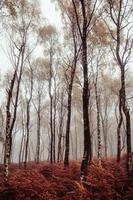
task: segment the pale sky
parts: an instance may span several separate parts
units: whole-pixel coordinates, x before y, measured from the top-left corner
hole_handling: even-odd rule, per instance
[[[44,16],[45,17],[47,18],[50,24],[56,26],[58,30],[60,30],[62,26],[60,15],[59,11],[58,11],[54,2],[51,3],[51,0],[40,0],[41,8],[42,12]],[[0,38],[1,42],[0,40],[0,72],[2,75],[2,77],[10,66],[10,62],[8,58],[7,57],[6,52],[3,51],[6,51],[6,45],[4,41],[3,43],[3,39]]]
[[[60,15],[59,10],[57,10],[55,3],[51,3],[51,0],[40,0],[41,4],[42,13],[43,13],[46,18],[48,18],[48,19],[50,23],[51,24],[55,26],[59,29],[61,29],[62,25]]]

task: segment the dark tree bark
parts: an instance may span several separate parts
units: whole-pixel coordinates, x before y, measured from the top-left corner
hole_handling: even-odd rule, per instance
[[[22,154],[24,139],[25,130],[24,117],[23,108],[21,108],[22,114],[22,135],[20,147],[19,156],[19,169],[21,166],[22,158]],[[23,105],[22,104],[22,106],[23,106]]]
[[[98,71],[99,73],[98,69],[99,65],[98,67],[98,59],[97,61],[97,67],[96,76],[94,81],[95,95],[96,104],[97,116],[97,137],[98,147],[97,154],[99,162],[100,165],[101,163],[101,155],[102,157],[101,153],[102,155],[101,148],[101,136],[100,121],[100,97],[98,93],[98,73],[99,75]]]
[[[4,186],[7,187],[8,187],[9,170],[8,172],[8,170],[11,156],[12,144],[12,133],[16,119],[17,110],[20,85],[22,74],[23,64],[25,48],[24,44],[22,44],[19,50],[18,60],[17,61],[16,68],[14,72],[13,76],[8,93],[6,109],[6,138],[5,145],[4,162]],[[17,90],[15,98],[15,103],[13,113],[13,117],[11,121],[11,107],[13,91],[15,86],[15,82],[17,79]],[[18,77],[17,76],[18,71],[19,67],[20,64],[20,69]]]
[[[17,78],[17,74],[16,73],[17,85],[17,90],[15,98],[15,102],[14,107],[13,117],[10,127],[10,135],[12,138],[12,134],[13,130],[16,120],[17,110],[18,106],[18,102],[20,87],[20,85],[22,77],[23,66],[24,62],[24,57],[25,47],[23,44],[20,49],[21,61],[20,65],[20,69],[18,77]],[[12,140],[10,137],[10,160],[11,158],[12,144]]]
[[[86,181],[86,179],[88,172],[88,161],[90,164],[91,158],[91,136],[90,132],[89,117],[88,113],[89,99],[90,92],[89,88],[88,79],[88,73],[87,56],[87,20],[85,14],[85,6],[86,5],[82,4],[82,10],[84,17],[83,29],[82,44],[82,56],[83,74],[84,79],[83,94],[83,112],[84,130],[84,153],[82,162],[81,167],[81,180]]]
[[[74,67],[72,70],[71,74],[71,78],[70,83],[68,87],[68,97],[67,112],[67,118],[66,133],[66,140],[65,151],[64,166],[64,167],[68,167],[69,165],[69,149],[70,141],[69,143],[70,137],[70,129],[71,113],[71,107],[72,95],[72,91],[74,76],[76,67],[76,63]]]
[[[11,82],[11,84],[10,88],[8,92],[8,98],[6,108],[6,136],[5,147],[4,162],[4,186],[7,187],[8,187],[9,172],[9,168],[10,152],[10,145],[11,141],[10,143],[11,138],[10,133],[10,125],[11,117],[10,110],[12,95],[14,84],[16,76],[16,69],[13,77],[13,78]]]
[[[26,141],[25,150],[25,154],[24,167],[27,168],[27,163],[28,153],[29,139],[30,130],[29,126],[30,120],[30,103],[31,102],[27,101],[26,112],[27,117],[26,126]]]
[[[121,95],[122,107],[126,120],[126,134],[127,138],[126,136],[127,142],[126,140],[127,146],[127,170],[128,172],[132,170],[132,157],[131,142],[131,129],[130,116],[130,112],[128,107],[127,106],[126,98],[125,85],[125,68],[123,68],[125,67],[121,68]]]
[[[84,150],[83,159],[81,165],[81,181],[85,182],[87,177],[88,171],[88,163],[92,162],[91,161],[91,136],[90,131],[89,114],[88,110],[89,104],[90,91],[88,77],[88,67],[87,54],[88,56],[87,47],[87,37],[89,32],[88,29],[90,28],[92,20],[96,6],[97,1],[94,2],[93,8],[88,17],[87,14],[87,9],[89,5],[86,4],[88,3],[84,0],[80,0],[79,3],[80,1],[81,11],[82,23],[80,26],[80,21],[78,15],[76,6],[76,2],[73,0],[72,0],[73,6],[75,11],[76,21],[81,39],[81,43],[82,47],[81,46],[82,57],[83,75],[83,82],[84,80],[83,87],[83,97],[82,95],[83,103],[83,113],[84,131]],[[82,29],[81,27],[82,25]]]
[[[72,25],[73,42],[74,50],[74,58],[71,68],[70,82],[68,79],[68,94],[67,111],[67,116],[66,133],[66,137],[65,152],[64,163],[64,167],[68,167],[69,165],[69,156],[70,146],[69,148],[70,144],[70,133],[71,117],[71,112],[72,96],[73,85],[75,74],[76,68],[78,55],[79,51],[77,51],[77,43],[76,39],[77,40],[75,31],[76,31],[74,26]]]
[[[30,110],[32,97],[33,89],[33,70],[30,66],[30,95],[28,99],[27,97],[26,104],[26,113],[27,117],[26,122],[26,140],[25,151],[25,155],[24,165],[25,169],[27,166],[28,152],[29,142],[30,128]]]
[[[36,162],[39,163],[40,159],[40,145],[41,137],[40,139],[41,134],[40,136],[41,121],[41,114],[40,116],[41,112],[41,94],[39,94],[38,98],[38,102],[37,117],[37,143],[36,158]]]
[[[123,120],[122,108],[122,104],[121,100],[122,102],[121,93],[121,89],[119,92],[119,118],[117,130],[117,162],[119,163],[120,162],[121,154],[121,128]]]
[[[122,110],[124,114],[126,122],[126,133],[127,153],[127,163],[126,161],[127,167],[127,172],[128,172],[133,169],[132,168],[132,163],[131,142],[131,131],[130,112],[127,103],[126,95],[125,74],[126,69],[125,68],[127,64],[130,59],[133,45],[132,36],[132,25],[128,21],[131,16],[132,10],[132,8],[128,1],[125,2],[124,0],[119,0],[118,5],[116,6],[114,1],[113,0],[109,0],[108,3],[109,7],[109,11],[110,17],[116,29],[116,34],[113,34],[110,30],[110,33],[115,44],[115,48],[113,49],[112,50],[120,70],[120,81],[121,87],[120,85],[119,102],[119,110],[120,120],[118,126],[118,133],[117,131],[118,136],[118,140],[120,140],[120,129],[122,122]],[[123,40],[122,35],[123,31],[124,33],[125,27],[127,33],[125,36],[123,44],[122,43]],[[120,145],[120,141],[118,141],[118,145]],[[118,146],[118,151],[120,151],[119,147]]]

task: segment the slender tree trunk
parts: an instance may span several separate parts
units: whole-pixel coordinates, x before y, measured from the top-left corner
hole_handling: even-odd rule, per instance
[[[14,72],[14,73],[11,83],[10,88],[8,92],[8,96],[6,108],[6,136],[5,145],[4,160],[4,180],[3,180],[5,188],[6,187],[8,187],[9,177],[9,166],[10,156],[11,144],[12,136],[9,134],[11,134],[10,130],[11,120],[10,108],[11,104],[12,96],[13,91],[16,77],[17,73],[17,67]]]
[[[71,73],[70,82],[68,84],[68,94],[67,111],[67,118],[66,131],[66,135],[65,152],[64,163],[64,167],[68,167],[69,165],[69,155],[70,143],[69,139],[70,141],[70,134],[71,118],[71,112],[72,96],[73,85],[75,74],[77,62],[78,53],[80,53],[77,50],[77,44],[75,32],[76,31],[74,26],[73,25],[72,23],[72,30],[73,38],[74,54],[74,58],[71,68]]]
[[[10,133],[10,119],[11,117],[9,109],[9,105],[7,103],[6,112],[6,140],[5,147],[4,162],[4,186],[7,187],[8,187],[9,177],[9,169],[8,165],[9,167],[10,153],[10,138],[11,140]]]
[[[13,91],[14,87],[15,81],[17,74],[18,66],[15,70],[12,81],[11,80],[11,85],[8,93],[8,97],[6,109],[6,138],[5,147],[4,164],[4,184],[6,188],[8,185],[8,174],[9,176],[8,169],[11,157],[12,143],[12,133],[16,119],[17,109],[19,93],[21,79],[22,73],[23,62],[23,58],[24,50],[22,50],[22,59],[21,64],[20,71],[18,79],[17,90],[15,101],[13,116],[12,123],[11,120],[11,116],[10,111],[12,96]],[[21,50],[19,56],[18,61],[20,58]]]
[[[62,92],[61,95],[60,112],[60,119],[59,128],[58,143],[58,152],[57,161],[59,162],[61,159],[61,151],[62,145],[61,147],[62,142],[62,138],[63,132],[62,134],[63,130],[63,108],[64,96],[64,92]]]
[[[38,108],[37,115],[37,149],[36,153],[37,151],[36,158],[37,163],[39,163],[40,157],[40,124],[41,120],[40,111],[40,103],[41,105],[40,98],[42,97],[39,96]]]
[[[122,100],[121,96],[122,98],[121,89],[119,92],[119,120],[117,130],[117,162],[119,163],[120,162],[121,154],[121,128],[123,120],[122,111]]]
[[[103,136],[104,144],[104,154],[106,159],[108,155],[108,142],[107,144],[108,140],[106,139],[108,139],[107,135],[108,137],[108,111],[107,113],[108,109],[108,99],[105,99],[104,116],[103,115],[102,111],[100,110],[101,121],[102,125]],[[101,103],[100,104],[101,106]]]
[[[126,140],[127,146],[127,170],[128,172],[132,170],[132,157],[131,142],[131,129],[130,116],[130,112],[127,106],[126,98],[125,85],[125,72],[124,67],[125,66],[121,67],[121,88],[122,108],[125,115],[126,121],[126,130],[127,142]]]
[[[120,56],[120,44],[121,40],[120,35],[120,12],[119,12],[117,28],[117,38],[116,51],[116,55],[118,63],[120,68],[121,76],[121,87],[120,92],[121,90],[119,97],[120,100],[122,105],[122,109],[126,119],[126,128],[127,144],[127,171],[133,170],[132,169],[132,163],[131,146],[131,130],[130,117],[130,113],[127,105],[126,98],[126,91],[125,87],[126,89],[125,82],[125,66]],[[121,10],[121,7],[120,8]]]
[[[29,140],[29,136],[30,132],[29,128],[30,116],[30,104],[28,100],[27,103],[27,110],[26,108],[27,112],[27,116],[26,129],[27,133],[26,134],[26,140],[25,153],[24,167],[27,168],[27,162],[28,154]]]
[[[21,159],[23,146],[24,136],[22,134],[21,144],[20,145],[19,158],[19,167],[20,169],[21,165],[22,160]]]
[[[30,129],[30,105],[31,107],[30,103],[31,104],[33,89],[33,70],[30,66],[30,74],[31,72],[30,76],[31,75],[30,79],[31,77],[30,82],[30,94],[29,99],[28,97],[26,104],[27,102],[26,112],[27,116],[26,129],[27,134],[26,135],[26,140],[25,151],[25,155],[24,166],[26,169],[27,165],[28,153],[29,143]]]
[[[62,161],[64,156],[65,150],[65,135],[62,135],[62,150],[61,155],[61,159]]]
[[[51,94],[50,96],[50,126],[51,136],[50,149],[50,162],[52,165],[53,161],[53,111],[52,110],[53,106],[53,102]]]
[[[54,140],[53,131],[53,103],[52,88],[52,80],[53,74],[52,70],[53,54],[52,46],[50,49],[50,67],[49,65],[50,69],[49,72],[50,76],[49,81],[49,91],[50,105],[50,130],[51,134],[50,145],[50,162],[52,165],[53,161],[53,138]]]
[[[116,45],[115,50],[115,59],[117,59],[117,63],[120,69],[121,77],[120,76],[121,85],[119,98],[119,102],[121,102],[121,104],[122,110],[125,116],[126,122],[126,133],[127,153],[127,163],[126,161],[127,167],[127,172],[131,171],[132,170],[132,166],[131,139],[131,125],[130,112],[127,104],[126,97],[125,75],[126,68],[125,70],[125,68],[132,54],[131,55],[132,49],[132,31],[130,23],[128,23],[128,17],[130,12],[132,12],[133,11],[126,9],[129,7],[128,0],[125,4],[125,1],[121,0],[118,1],[118,5],[117,8],[112,0],[110,0],[109,2],[108,0],[110,15],[110,17],[116,28],[116,35],[112,35],[112,32],[111,34],[112,38]],[[127,29],[125,30],[129,33],[127,35],[126,33],[124,40],[123,39],[122,34],[124,30],[125,27]],[[120,120],[119,127],[121,124],[121,118]]]
[[[24,133],[25,129],[24,124],[23,111],[22,109],[22,135],[20,147],[19,156],[19,169],[21,166],[22,159],[21,161],[23,147],[24,139]]]
[[[95,95],[96,104],[97,116],[97,144],[98,142],[97,147],[98,145],[97,153],[99,164],[101,164],[101,158],[102,154],[101,149],[101,133],[100,118],[100,95],[98,95],[98,79],[99,71],[98,66],[99,68],[98,63],[98,58],[97,61],[97,67],[96,76],[94,81]]]
[[[70,132],[71,116],[71,111],[72,95],[73,83],[75,74],[77,59],[76,53],[77,53],[75,48],[75,52],[74,65],[71,70],[71,78],[68,88],[68,96],[67,111],[67,118],[66,133],[66,138],[65,151],[64,166],[64,167],[68,167],[69,165],[69,151],[70,141],[69,143],[70,137]]]
[[[17,89],[15,99],[15,101],[13,115],[12,121],[10,125],[10,160],[11,160],[12,144],[12,137],[11,139],[13,130],[16,120],[17,110],[18,106],[18,102],[20,87],[22,76],[23,67],[24,63],[24,58],[25,48],[25,44],[22,44],[20,50],[18,58],[18,61],[16,69],[16,75],[17,85]],[[19,62],[20,64],[20,69],[19,74],[17,79],[18,66],[19,68]]]
[[[70,141],[69,143],[70,137],[69,139],[70,135],[70,128],[71,114],[71,98],[72,90],[73,80],[69,86],[68,91],[68,98],[67,113],[67,118],[66,133],[66,138],[65,151],[64,166],[64,167],[68,167],[69,165],[69,147],[70,143],[69,145]]]
[[[84,79],[83,96],[83,113],[84,131],[84,151],[83,158],[81,166],[81,179],[82,181],[86,181],[86,179],[88,172],[88,161],[90,164],[91,158],[91,138],[90,131],[89,118],[88,114],[89,98],[89,94],[88,79],[87,59],[87,49],[86,38],[84,35],[83,39],[82,50],[82,56]]]
[[[97,115],[97,135],[98,149],[97,154],[99,162],[100,165],[101,163],[101,155],[102,157],[101,153],[102,155],[101,148],[101,138],[100,123],[100,113],[99,102],[99,98],[97,88],[97,82],[96,80],[95,87],[95,95],[96,101]]]
[[[83,20],[83,28],[82,45],[82,56],[83,74],[84,81],[83,90],[83,113],[84,131],[84,150],[83,159],[81,165],[81,181],[86,181],[87,176],[88,172],[88,161],[90,164],[91,160],[91,136],[90,132],[89,115],[88,111],[89,103],[89,99],[90,91],[88,81],[88,72],[87,55],[87,20],[85,7],[84,0],[82,3]]]
[[[26,146],[26,135],[24,135],[24,144],[22,150],[22,163],[24,163],[25,152]],[[26,132],[26,131],[25,130],[25,132]]]
[[[56,81],[54,76],[54,91],[55,89],[54,93],[55,91],[54,98],[54,104],[53,102],[54,106],[53,104],[54,109],[53,124],[53,159],[55,164],[56,160],[56,154],[55,149],[56,143],[55,139],[56,141],[56,111],[57,113],[56,108],[57,104],[56,106],[57,102],[57,96],[56,85]]]

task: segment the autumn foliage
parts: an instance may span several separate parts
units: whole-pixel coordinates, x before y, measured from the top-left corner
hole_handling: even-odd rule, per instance
[[[133,200],[133,178],[128,178],[126,174],[125,164],[125,160],[122,161],[119,166],[115,162],[112,158],[111,160],[102,160],[102,166],[98,165],[97,161],[93,161],[93,162],[88,172],[88,180],[85,185],[85,187],[81,184],[79,180],[80,174],[80,164],[77,160],[70,163],[70,168],[65,170],[62,163],[51,165],[47,163],[36,164],[34,163],[29,163],[27,169],[18,169],[18,165],[10,165],[10,190],[4,190],[2,183],[2,165],[0,168],[0,200],[46,200],[81,200],[127,200]]]

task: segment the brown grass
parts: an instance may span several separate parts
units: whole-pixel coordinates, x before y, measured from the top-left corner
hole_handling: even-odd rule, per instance
[[[12,164],[10,168],[10,190],[4,190],[2,183],[2,166],[0,166],[0,200],[133,200],[133,178],[128,178],[126,174],[124,158],[118,166],[115,161],[116,160],[111,159],[102,161],[102,166],[99,166],[96,161],[94,161],[88,171],[88,180],[85,189],[80,182],[79,178],[80,172],[80,163],[76,161],[71,162],[69,169],[64,169],[63,164],[61,163],[52,165],[52,166],[47,163],[42,163],[38,165],[34,163],[29,163],[27,169],[18,169],[18,166]]]

